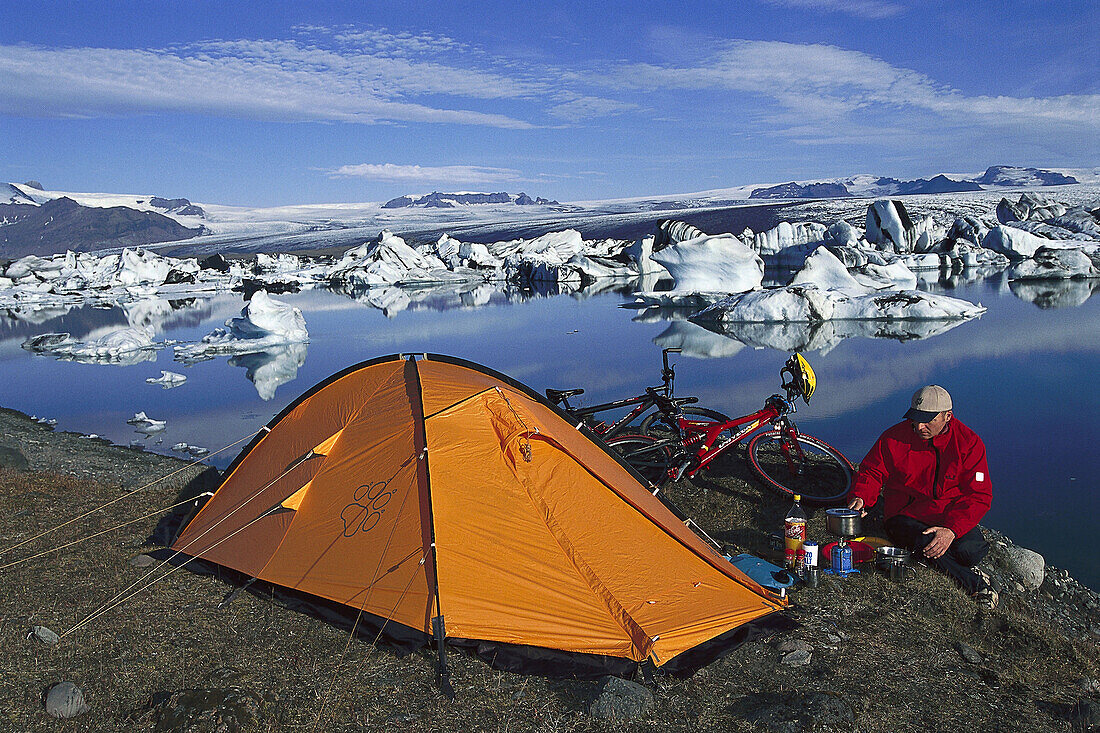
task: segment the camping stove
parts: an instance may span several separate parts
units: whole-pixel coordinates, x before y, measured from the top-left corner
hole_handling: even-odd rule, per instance
[[[845,508],[835,508],[826,510],[826,526],[828,531],[839,538],[838,543],[833,547],[830,558],[831,567],[824,572],[837,575],[843,578],[860,571],[853,566],[853,551],[847,540],[859,536],[861,528],[861,514],[856,510]]]

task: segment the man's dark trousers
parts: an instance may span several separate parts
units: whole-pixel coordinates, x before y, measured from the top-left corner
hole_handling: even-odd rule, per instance
[[[953,541],[947,552],[938,558],[928,558],[923,555],[923,549],[934,539],[934,534],[921,534],[932,525],[904,515],[896,515],[885,520],[885,529],[892,542],[910,550],[915,560],[919,558],[952,577],[969,593],[973,594],[982,588],[983,582],[972,568],[984,559],[990,549],[979,528],[975,527]]]

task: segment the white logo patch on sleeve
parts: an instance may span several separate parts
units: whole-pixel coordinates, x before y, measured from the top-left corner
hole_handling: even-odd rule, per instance
[[[975,475],[975,480],[978,482],[983,482],[985,479],[985,474],[982,472],[976,472]]]

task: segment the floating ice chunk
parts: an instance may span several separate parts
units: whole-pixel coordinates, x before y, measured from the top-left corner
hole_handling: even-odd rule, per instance
[[[159,384],[165,389],[170,389],[181,385],[187,380],[187,376],[174,372],[162,370],[160,378],[147,378],[146,382],[152,384]]]
[[[150,420],[146,423],[135,427],[135,431],[148,435],[163,432],[166,428],[166,421]]]
[[[197,458],[208,455],[210,451],[207,449],[199,446],[191,445],[185,442],[180,442],[172,445],[172,450],[176,452],[185,453]]]
[[[848,271],[844,264],[826,247],[820,246],[811,255],[807,257],[802,268],[791,281],[791,285],[802,285],[813,284],[823,288],[835,288],[848,289],[859,292],[867,290]]]
[[[48,333],[27,339],[23,344],[23,348],[36,353],[47,354],[62,360],[90,363],[132,364],[154,359],[156,350],[162,345],[153,342],[151,333],[143,328],[128,328],[111,332],[99,338],[85,342],[74,340],[68,333]]]
[[[152,252],[141,250],[124,249],[121,253],[118,272],[116,277],[118,283],[124,286],[130,285],[147,284],[158,285],[163,284],[172,266],[171,261]]]
[[[813,222],[790,223],[783,221],[770,230],[756,234],[753,241],[753,248],[762,255],[773,255],[778,253],[782,250],[793,246],[810,244],[825,241],[826,227],[821,224]]]
[[[832,247],[858,247],[862,236],[862,232],[845,221],[839,221],[830,225],[824,233],[823,239],[826,244]]]
[[[176,346],[174,358],[178,361],[187,363],[212,358],[217,355],[240,354],[259,352],[274,346],[308,342],[308,334],[304,318],[300,309],[270,297],[266,291],[256,291],[242,310],[240,317],[229,319],[225,322],[229,330],[217,329],[203,337],[200,343]]]
[[[678,292],[714,292],[728,293],[743,292],[760,287],[764,271],[764,262],[756,252],[746,246],[732,234],[699,237],[674,244],[652,254],[652,259],[662,265],[672,276],[675,282],[674,290]]]
[[[892,263],[885,265],[870,263],[863,266],[858,273],[854,274],[855,279],[863,285],[876,289],[915,289],[917,285],[917,276],[906,264],[901,258]]]
[[[892,251],[900,254],[926,251],[936,242],[935,223],[930,216],[914,223],[902,201],[884,200],[874,201],[868,208],[866,220],[866,240],[886,251]]]
[[[1039,248],[1049,244],[1050,240],[1035,235],[1018,228],[1000,225],[990,230],[981,241],[982,247],[998,252],[1013,260],[1020,260],[1032,257]]]
[[[166,421],[158,420],[153,419],[147,416],[145,412],[142,411],[137,413],[131,418],[127,420],[127,423],[135,426],[135,431],[143,433],[147,435],[164,431],[166,427]]]
[[[1031,259],[1021,261],[1014,265],[1009,272],[1010,279],[1017,280],[1065,279],[1080,279],[1100,277],[1100,273],[1090,258],[1085,252],[1075,249],[1055,249],[1040,246]]]
[[[641,291],[634,294],[635,299],[633,303],[623,305],[623,307],[641,309],[647,308],[676,309],[691,309],[695,311],[708,307],[726,298],[728,294],[717,292],[687,292],[665,291]]]
[[[652,259],[655,239],[652,235],[638,239],[622,251],[640,275],[668,275],[667,269]]]

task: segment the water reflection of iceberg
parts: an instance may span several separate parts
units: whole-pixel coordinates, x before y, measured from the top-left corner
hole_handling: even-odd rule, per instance
[[[700,358],[717,358],[733,356],[745,347],[742,342],[705,328],[689,321],[672,321],[664,332],[653,339],[653,343],[662,348],[680,348],[685,356]]]
[[[857,337],[882,338],[905,341],[929,338],[953,329],[968,319],[952,319],[948,320],[924,320],[894,321],[870,320],[836,320],[813,322],[747,323],[725,323],[715,322],[699,324],[706,328],[753,348],[769,348],[781,351],[814,351],[826,353],[845,339]]]
[[[294,380],[297,376],[298,368],[304,364],[307,352],[307,345],[302,342],[269,347],[260,352],[236,355],[228,359],[228,365],[246,368],[246,377],[253,382],[260,397],[267,402],[274,398],[277,387]]]
[[[1081,305],[1090,298],[1096,288],[1100,287],[1100,281],[1092,280],[1017,280],[1009,282],[1009,288],[1014,295],[1022,300],[1030,302],[1043,309],[1074,307]]]

